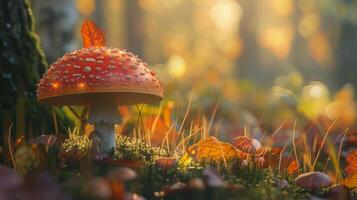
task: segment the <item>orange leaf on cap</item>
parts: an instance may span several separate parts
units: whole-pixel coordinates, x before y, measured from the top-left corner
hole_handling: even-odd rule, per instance
[[[105,41],[104,32],[99,28],[95,25],[95,23],[90,20],[85,20],[83,23],[81,30],[82,39],[83,43],[83,47],[87,48],[92,47],[101,47],[105,45]]]

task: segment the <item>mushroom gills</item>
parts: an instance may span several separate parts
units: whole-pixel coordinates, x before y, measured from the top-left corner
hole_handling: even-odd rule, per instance
[[[95,132],[96,136],[100,139],[101,143],[100,144],[100,149],[102,153],[106,154],[110,151],[115,147],[115,124],[121,124],[122,121],[117,109],[117,105],[114,99],[106,98],[95,98],[91,100],[91,105],[89,111],[89,115],[88,122],[94,125]]]

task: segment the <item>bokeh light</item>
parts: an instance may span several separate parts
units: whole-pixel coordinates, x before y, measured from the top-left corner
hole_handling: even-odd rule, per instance
[[[172,55],[169,59],[167,64],[169,73],[173,78],[180,78],[184,76],[186,72],[186,65],[185,61],[181,56],[177,55]]]
[[[76,0],[76,4],[78,11],[81,15],[86,16],[86,17],[89,16],[95,11],[96,7],[95,0]]]
[[[262,31],[259,36],[258,40],[261,46],[270,50],[279,58],[285,58],[289,54],[294,33],[291,26],[284,26],[282,27],[276,27],[267,29]]]
[[[232,28],[232,26],[237,26],[242,16],[243,12],[241,7],[238,3],[237,1],[231,0],[220,0],[215,3],[211,9],[211,16],[213,21],[214,21],[216,26],[225,31],[233,29]]]
[[[305,37],[308,37],[315,33],[319,30],[320,26],[320,18],[318,14],[314,13],[309,13],[304,15],[303,15],[298,25],[298,30],[301,35]]]

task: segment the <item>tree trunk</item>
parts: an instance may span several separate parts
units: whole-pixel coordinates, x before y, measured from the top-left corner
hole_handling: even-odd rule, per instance
[[[0,95],[0,119],[4,125],[1,129],[2,134],[7,134],[8,119],[10,123],[15,122],[16,132],[23,134],[26,132],[26,116],[30,116],[44,109],[37,106],[36,101],[36,93],[35,95],[36,84],[41,75],[45,70],[47,65],[42,51],[39,46],[39,41],[34,31],[34,22],[29,4],[27,0],[0,0],[0,72],[2,76],[0,79],[1,90]],[[7,148],[6,144],[5,137],[1,137],[2,146]],[[38,124],[43,123],[39,120],[33,121]]]

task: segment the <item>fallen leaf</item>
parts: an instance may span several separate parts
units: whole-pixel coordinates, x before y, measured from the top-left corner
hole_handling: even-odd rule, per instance
[[[356,188],[357,186],[357,172],[355,173],[353,173],[348,176],[348,177],[341,181],[341,184],[347,186],[349,188]]]
[[[296,161],[297,160],[294,160],[288,165],[287,170],[288,174],[293,174],[297,172],[298,170],[298,165]]]
[[[348,174],[357,173],[357,150],[354,150],[350,152],[347,155],[346,160],[347,166],[346,166],[345,170]]]
[[[271,148],[267,148],[267,150],[263,156],[265,160],[264,165],[266,167],[276,167],[278,165],[279,161],[279,157],[282,150],[282,148],[280,147],[275,147]]]
[[[99,28],[95,25],[95,23],[90,20],[86,20],[85,22],[84,20],[81,30],[82,39],[83,43],[83,47],[87,48],[92,47],[102,47],[105,45],[105,41],[104,32]]]
[[[249,157],[249,154],[245,153],[234,148],[234,146],[230,144],[219,141],[218,139],[212,136],[208,136],[208,138],[204,139],[193,145],[187,148],[187,151],[195,160],[200,161],[214,161],[229,160],[238,158],[245,159]]]

